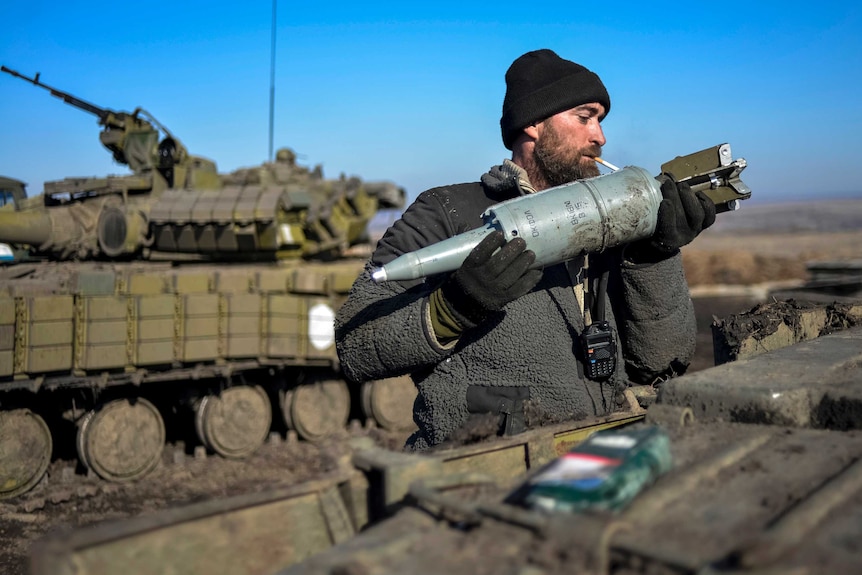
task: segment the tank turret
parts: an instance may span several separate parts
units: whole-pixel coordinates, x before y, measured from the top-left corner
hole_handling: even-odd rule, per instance
[[[250,168],[242,168],[221,177],[222,187],[218,195],[205,190],[190,192],[171,190],[164,194],[150,213],[154,234],[153,250],[164,253],[196,253],[224,259],[240,253],[246,258],[255,253],[260,257],[330,259],[343,255],[351,246],[367,240],[366,230],[371,219],[382,209],[401,209],[405,204],[405,191],[391,182],[363,182],[360,178],[341,175],[338,179],[325,179],[320,164],[312,169],[295,164],[296,154],[288,148],[281,148],[274,161]]]
[[[182,142],[141,107],[131,112],[119,112],[100,107],[42,83],[37,73],[32,79],[2,65],[0,70],[44,89],[68,104],[96,116],[101,127],[100,141],[117,163],[128,166],[132,173],[124,176],[90,177],[73,177],[45,183],[43,195],[29,201],[14,214],[0,213],[0,241],[28,244],[35,254],[60,259],[83,259],[126,256],[138,252],[147,240],[147,213],[153,200],[173,186],[185,189],[216,188],[219,182],[215,163],[207,159],[190,155]]]

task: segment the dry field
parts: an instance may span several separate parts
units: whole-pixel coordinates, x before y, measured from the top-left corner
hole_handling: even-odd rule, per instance
[[[783,282],[801,281],[807,278],[806,264],[814,262],[862,259],[862,199],[823,202],[747,205],[743,202],[742,210],[717,215],[717,222],[683,250],[686,274],[694,294],[705,293],[716,286],[736,285],[753,286]]]

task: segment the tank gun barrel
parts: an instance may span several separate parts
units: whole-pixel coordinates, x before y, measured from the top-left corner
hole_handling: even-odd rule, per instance
[[[44,244],[51,239],[53,232],[53,226],[49,214],[44,211],[29,210],[19,211],[1,210],[0,215],[0,242],[12,244],[23,244],[36,247]]]

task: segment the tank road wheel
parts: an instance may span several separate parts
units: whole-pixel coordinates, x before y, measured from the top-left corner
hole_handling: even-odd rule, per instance
[[[0,411],[0,499],[10,498],[26,492],[36,485],[44,475],[50,462],[52,451],[52,438],[48,427],[42,417],[25,408],[6,411]]]
[[[155,468],[160,459],[165,440],[165,426],[159,411],[148,400],[137,398],[132,400],[123,399],[107,402],[88,412],[79,422],[77,436],[77,449],[80,460],[88,468],[104,479],[119,482],[132,480],[143,476]]]
[[[317,379],[286,391],[282,400],[282,410],[285,422],[290,429],[294,429],[300,437],[310,441],[315,441],[343,430],[347,423],[350,410],[350,393],[346,381],[334,379]]]
[[[410,429],[415,425],[413,419],[413,406],[417,393],[411,377],[403,376],[365,382],[361,389],[361,402],[364,415],[373,420],[382,428],[393,431]]]
[[[220,394],[210,394],[203,397],[197,404],[195,410],[195,427],[200,441],[209,449],[225,458],[240,458],[248,456],[261,446],[269,433],[272,420],[272,407],[269,398],[261,387],[240,385],[223,390]]]

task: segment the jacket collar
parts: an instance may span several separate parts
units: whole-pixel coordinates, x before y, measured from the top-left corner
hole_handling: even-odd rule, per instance
[[[506,158],[501,165],[494,166],[485,174],[481,177],[481,181],[486,188],[495,196],[499,195],[508,198],[535,193],[536,191],[530,182],[525,170],[510,160]]]

